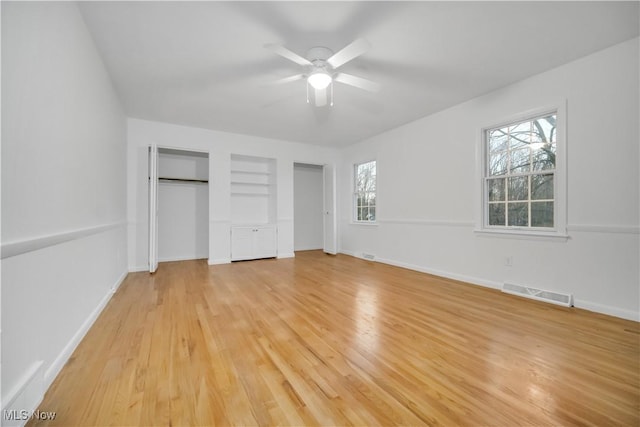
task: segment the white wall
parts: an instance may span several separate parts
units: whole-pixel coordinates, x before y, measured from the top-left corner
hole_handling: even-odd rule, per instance
[[[639,126],[638,39],[634,39],[408,124],[343,150],[339,178],[343,184],[352,181],[352,164],[376,158],[378,162],[378,225],[351,224],[351,185],[341,185],[341,251],[359,256],[363,253],[374,254],[379,261],[406,266],[487,286],[499,287],[504,281],[575,294],[575,306],[639,321]],[[518,113],[566,101],[567,106],[568,172],[568,240],[563,242],[489,237],[475,234],[479,184],[476,170],[481,127],[498,123]],[[513,256],[513,266],[504,266],[505,256]]]
[[[137,119],[128,119],[128,195],[129,271],[144,270],[148,268],[148,238],[147,217],[148,213],[147,156],[147,147],[154,143],[159,146],[207,151],[209,155],[209,264],[230,262],[230,227],[232,222],[230,207],[230,167],[232,154],[270,158],[276,159],[278,248],[278,257],[294,257],[293,219],[294,215],[293,166],[295,162],[306,163],[336,164],[337,149],[209,130]]]
[[[31,410],[35,407],[79,341],[126,274],[126,121],[111,82],[75,3],[2,2],[2,332],[2,409]]]
[[[323,166],[304,164],[296,164],[294,167],[294,251],[302,250],[323,249]]]

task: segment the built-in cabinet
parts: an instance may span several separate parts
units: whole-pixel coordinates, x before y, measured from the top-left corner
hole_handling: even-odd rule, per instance
[[[232,226],[232,253],[231,257],[233,261],[256,259],[275,257],[277,254],[276,225],[258,225],[256,226]]]
[[[231,199],[231,260],[234,261],[273,257],[277,256],[277,211],[276,160],[260,157],[237,155],[231,155],[230,195]]]

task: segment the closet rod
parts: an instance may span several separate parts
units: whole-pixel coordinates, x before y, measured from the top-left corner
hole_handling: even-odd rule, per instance
[[[161,181],[170,181],[187,182],[204,183],[208,183],[208,180],[193,179],[179,178],[178,178],[159,177],[158,180]]]

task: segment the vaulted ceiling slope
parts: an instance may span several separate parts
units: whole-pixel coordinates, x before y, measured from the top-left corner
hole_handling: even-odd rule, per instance
[[[122,99],[127,116],[243,134],[331,146],[345,146],[634,37],[639,36],[639,2],[395,2],[183,2],[81,2],[81,11]],[[280,44],[302,56],[313,46],[325,46],[336,52],[357,38],[365,38],[372,46],[366,53],[344,65],[341,70],[379,83],[381,88],[376,94],[335,82],[333,107],[317,107],[307,103],[305,80],[275,85],[276,80],[299,73],[300,66],[264,48],[265,43]]]

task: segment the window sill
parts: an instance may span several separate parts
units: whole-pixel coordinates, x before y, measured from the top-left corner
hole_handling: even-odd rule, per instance
[[[363,226],[367,227],[378,226],[378,222],[374,221],[352,221],[351,220],[350,225]]]
[[[571,237],[565,233],[555,232],[531,231],[518,229],[514,230],[480,229],[475,229],[474,232],[480,237],[490,237],[514,239],[548,241],[565,242]]]

